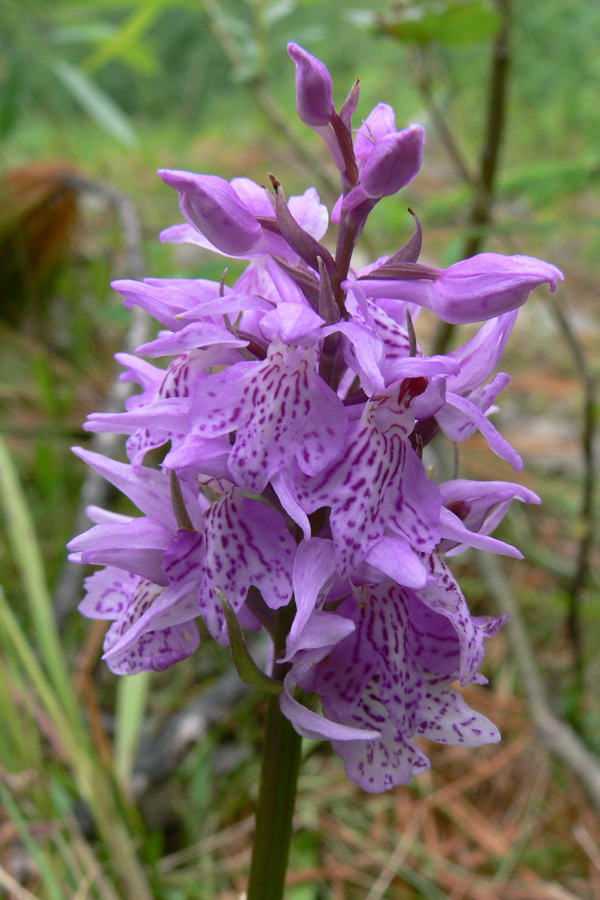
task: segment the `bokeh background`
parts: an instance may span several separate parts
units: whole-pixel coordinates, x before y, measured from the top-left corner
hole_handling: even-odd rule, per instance
[[[442,267],[483,249],[540,256],[564,269],[565,281],[554,295],[540,288],[522,311],[502,366],[514,376],[494,421],[525,458],[522,482],[543,496],[543,508],[512,510],[498,535],[521,546],[527,560],[487,563],[469,553],[452,564],[476,614],[511,610],[512,624],[489,644],[485,670],[491,684],[468,690],[469,702],[499,724],[504,743],[474,751],[430,746],[433,770],[405,788],[370,797],[348,781],[328,745],[306,742],[287,895],[292,900],[547,900],[600,899],[600,621],[594,448],[600,319],[600,5],[586,0],[273,0],[0,0],[0,808],[0,896],[12,900],[233,900],[242,896],[251,846],[264,701],[233,678],[228,652],[206,639],[196,656],[164,673],[116,679],[100,661],[104,627],[77,614],[83,572],[65,562],[65,542],[82,527],[81,506],[93,500],[121,510],[122,499],[89,478],[68,448],[92,442],[81,426],[88,412],[123,405],[113,353],[137,345],[155,325],[126,313],[108,283],[121,277],[222,277],[221,264],[197,248],[160,244],[159,231],[180,220],[175,195],[154,173],[161,166],[265,181],[272,170],[290,196],[314,183],[329,206],[336,197],[335,171],[320,141],[296,119],[293,66],[284,48],[292,39],[325,61],[333,74],[338,109],[358,74],[362,90],[357,122],[380,100],[395,106],[398,127],[418,120],[429,131],[423,170],[402,196],[379,203],[359,252],[366,259],[396,250],[412,232],[411,204],[424,225],[423,260]],[[460,451],[461,476],[510,480],[512,471],[475,436]],[[439,329],[423,314],[417,334],[424,348],[452,347],[470,334]],[[452,448],[441,442],[433,462],[441,474],[452,468]],[[100,448],[122,458],[123,443],[104,436]]]

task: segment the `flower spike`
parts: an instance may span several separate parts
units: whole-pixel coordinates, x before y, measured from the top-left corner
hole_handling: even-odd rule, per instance
[[[498,728],[468,705],[452,684],[483,683],[484,643],[502,627],[505,618],[473,616],[446,560],[470,547],[519,558],[521,551],[493,536],[511,502],[539,503],[535,493],[509,481],[478,482],[457,478],[439,484],[424,462],[424,448],[440,431],[456,445],[479,430],[492,451],[519,471],[524,462],[491,420],[510,377],[497,369],[520,308],[534,288],[547,282],[553,291],[563,275],[554,265],[528,256],[483,253],[443,269],[419,262],[423,232],[416,214],[413,236],[397,251],[357,269],[352,255],[375,204],[401,190],[419,174],[426,134],[419,123],[398,129],[392,107],[379,102],[353,134],[351,123],[359,98],[358,78],[338,115],[334,104],[332,79],[325,65],[294,42],[287,49],[296,66],[296,98],[299,118],[325,141],[340,172],[340,195],[330,219],[339,223],[337,240],[326,234],[330,218],[314,187],[288,201],[278,180],[270,175],[274,195],[253,180],[160,169],[164,182],[177,190],[185,223],[169,227],[160,237],[249,262],[238,278],[121,280],[114,283],[129,309],[138,305],[160,323],[159,335],[130,354],[118,354],[123,380],[140,386],[123,411],[90,415],[86,430],[127,434],[128,465],[76,447],[75,453],[129,497],[140,513],[131,517],[90,506],[91,527],[69,543],[70,560],[105,567],[86,579],[82,614],[111,621],[103,649],[108,666],[119,674],[163,669],[189,657],[200,645],[199,616],[211,638],[231,649],[234,664],[243,681],[272,693],[267,719],[287,734],[329,739],[350,778],[368,792],[384,791],[430,768],[419,737],[472,748],[499,740]],[[448,323],[485,323],[451,353],[430,355],[419,343],[421,308]],[[256,667],[243,632],[263,629],[271,643],[272,677]],[[322,711],[304,706],[294,689],[312,693]]]

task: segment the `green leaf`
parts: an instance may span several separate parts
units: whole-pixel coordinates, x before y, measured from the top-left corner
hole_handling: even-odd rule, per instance
[[[10,62],[0,92],[0,138],[4,138],[11,132],[16,121],[19,109],[18,101],[21,90],[25,65],[20,55],[15,55]]]
[[[0,504],[6,524],[6,530],[14,559],[19,569],[26,598],[40,652],[51,678],[54,687],[70,715],[72,723],[78,723],[79,713],[73,693],[55,621],[52,601],[46,580],[42,555],[24,494],[12,459],[4,442],[0,439]]]
[[[116,772],[125,786],[131,777],[136,752],[144,719],[148,695],[151,673],[145,671],[137,674],[121,678],[117,681],[117,694],[115,728],[114,747]]]
[[[72,25],[56,27],[48,33],[48,42],[56,46],[62,46],[86,43],[96,43],[106,41],[113,37],[117,30],[113,24],[97,22],[76,25]]]
[[[51,63],[51,69],[59,80],[84,110],[99,126],[127,148],[137,147],[138,140],[128,118],[112,99],[83,72],[60,59],[54,59]]]
[[[29,825],[20,808],[4,785],[0,781],[0,798],[14,825],[28,854],[35,863],[40,873],[42,882],[46,890],[49,900],[64,900],[64,892],[53,871],[48,857],[44,854],[31,834]]]
[[[434,0],[423,0],[409,6],[382,24],[381,30],[403,42],[425,44],[433,42],[449,45],[463,44],[483,40],[494,36],[500,28],[501,16],[483,0],[455,0],[451,2],[441,3]]]
[[[89,75],[113,59],[118,59],[128,64],[133,65],[145,74],[156,74],[160,67],[159,61],[155,54],[141,43],[141,37],[155,22],[162,13],[164,4],[163,0],[153,0],[139,6],[137,10],[131,14],[120,29],[108,40],[95,50],[85,63],[85,70]]]
[[[257,665],[250,654],[240,625],[235,612],[233,608],[222,592],[217,587],[216,591],[221,602],[227,624],[231,651],[235,666],[242,681],[252,686],[257,687],[269,693],[277,695],[281,693],[283,686],[280,682],[265,674]]]

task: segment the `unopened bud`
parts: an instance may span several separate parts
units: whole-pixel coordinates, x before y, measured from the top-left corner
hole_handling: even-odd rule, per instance
[[[214,245],[214,247],[226,254],[239,255],[249,251],[256,245],[262,234],[262,228],[255,216],[241,200],[229,182],[219,177],[210,175],[199,175],[183,171],[160,169],[158,173],[166,184],[178,190],[180,209],[186,220]]]
[[[329,71],[323,63],[295,43],[289,43],[287,49],[296,66],[296,87],[297,109],[300,119],[311,128],[316,128],[328,125],[335,110],[333,99],[333,85]]]
[[[344,209],[352,209],[367,199],[377,199],[394,194],[416,177],[422,164],[423,148],[426,137],[424,128],[419,125],[412,125],[402,131],[389,134],[376,142],[360,173],[360,183],[345,197],[342,205]]]

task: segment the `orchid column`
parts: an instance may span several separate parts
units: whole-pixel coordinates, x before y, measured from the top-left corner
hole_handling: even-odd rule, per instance
[[[414,235],[402,249],[356,271],[351,256],[375,204],[399,191],[419,173],[426,133],[418,124],[397,131],[393,109],[379,103],[353,135],[352,120],[360,95],[357,81],[338,114],[326,66],[293,43],[299,117],[324,140],[340,173],[341,191],[331,217],[338,231],[324,242],[329,217],[314,188],[288,199],[274,175],[267,190],[252,181],[166,170],[158,174],[177,191],[184,222],[163,231],[162,240],[195,244],[225,257],[249,260],[237,282],[177,279],[114,282],[128,309],[139,305],[159,320],[163,330],[135,356],[117,354],[125,379],[142,386],[121,414],[91,414],[86,429],[127,434],[127,464],[79,448],[76,452],[128,496],[142,513],[137,518],[89,508],[94,526],[69,544],[72,560],[104,566],[87,579],[82,614],[112,620],[104,648],[108,666],[118,674],[163,669],[191,655],[200,646],[199,617],[214,640],[229,647],[241,678],[270,692],[264,766],[248,900],[279,900],[283,895],[301,737],[330,740],[349,777],[370,793],[404,784],[431,765],[417,744],[420,736],[473,747],[500,739],[495,725],[469,708],[452,685],[486,681],[479,673],[486,639],[501,627],[502,619],[473,617],[445,559],[472,547],[518,557],[519,550],[491,536],[513,499],[537,504],[537,495],[513,482],[436,481],[423,464],[423,449],[440,432],[458,444],[479,430],[493,450],[517,471],[523,466],[517,452],[498,432],[489,417],[510,376],[495,372],[519,309],[535,286],[563,279],[558,268],[532,257],[482,254],[441,270],[418,262],[423,235],[416,215]],[[445,356],[428,356],[419,345],[417,318],[422,308],[450,323],[483,323],[473,339]],[[274,648],[269,672],[259,671],[247,649],[243,632],[265,629]],[[143,465],[147,450],[165,448],[159,469]],[[294,694],[298,686],[315,700],[304,706]],[[162,368],[147,359],[171,358]]]

